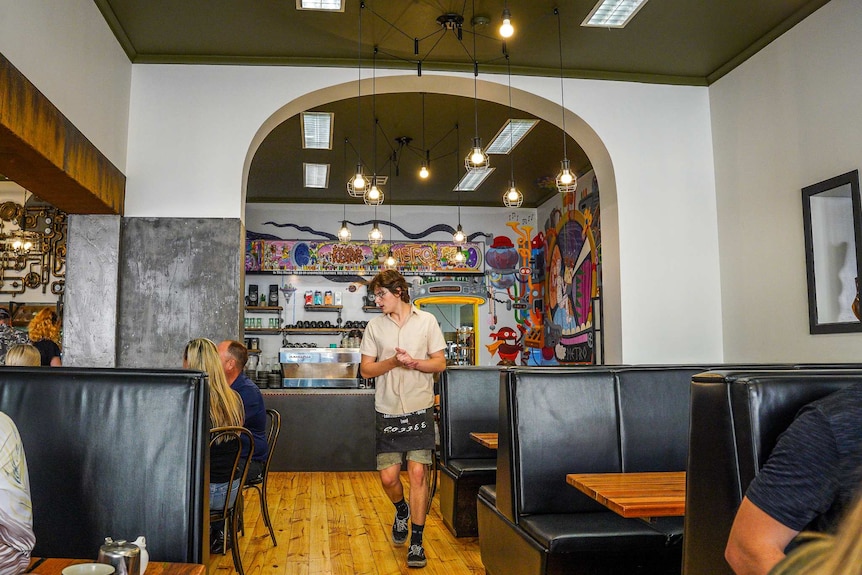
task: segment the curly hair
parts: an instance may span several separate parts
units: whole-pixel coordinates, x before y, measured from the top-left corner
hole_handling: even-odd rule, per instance
[[[379,273],[369,282],[368,287],[369,294],[373,294],[378,288],[384,288],[406,303],[410,303],[409,291],[409,287],[404,277],[398,271],[389,269],[391,270],[385,270]]]
[[[31,341],[36,342],[44,339],[48,339],[57,342],[59,341],[60,327],[59,319],[55,311],[50,308],[42,308],[32,319],[29,323],[28,328],[29,337]]]

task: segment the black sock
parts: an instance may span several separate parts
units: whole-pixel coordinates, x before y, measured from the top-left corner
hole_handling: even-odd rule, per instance
[[[424,529],[424,525],[420,525],[412,524],[411,529],[411,538],[410,545],[422,545],[423,533]]]
[[[399,502],[395,502],[394,505],[396,509],[396,513],[398,517],[403,519],[408,517],[409,513],[409,507],[407,503],[403,497]]]

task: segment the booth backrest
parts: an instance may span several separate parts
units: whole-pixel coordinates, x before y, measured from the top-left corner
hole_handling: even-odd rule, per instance
[[[496,453],[489,449],[470,439],[469,434],[473,432],[498,432],[498,398],[501,367],[451,366],[440,377],[440,456],[445,466],[451,459],[496,459]]]
[[[687,575],[733,575],[732,571],[724,559],[724,551],[736,511],[749,484],[770,454],[779,436],[790,424],[801,407],[843,387],[862,380],[862,371],[851,367],[834,366],[833,370],[813,370],[805,369],[769,372],[721,371],[699,374],[693,377],[691,387],[691,422],[688,458],[683,570]]]
[[[521,515],[547,513],[566,513],[603,510],[602,506],[566,484],[565,474],[655,470],[670,471],[685,469],[688,435],[688,403],[691,376],[704,370],[701,366],[601,366],[569,369],[513,368],[501,377],[499,446],[497,464],[497,510],[516,524]]]
[[[204,373],[176,370],[160,370],[0,367],[0,409],[11,417],[20,431],[29,472],[36,539],[35,556],[95,558],[105,537],[133,540],[140,535],[146,536],[151,560],[203,564],[208,554],[208,387]]]

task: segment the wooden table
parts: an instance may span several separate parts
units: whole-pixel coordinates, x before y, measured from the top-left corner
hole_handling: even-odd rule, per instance
[[[645,472],[636,473],[570,474],[566,476],[567,482],[623,517],[648,519],[656,517],[673,516],[683,516],[685,511],[686,472]]]
[[[96,562],[94,559],[41,558],[33,557],[26,572],[41,575],[60,575],[65,567],[75,564]],[[191,564],[150,561],[147,566],[145,575],[206,575],[206,567],[201,564]]]
[[[484,446],[494,450],[498,449],[498,433],[492,433],[470,432],[470,438]]]

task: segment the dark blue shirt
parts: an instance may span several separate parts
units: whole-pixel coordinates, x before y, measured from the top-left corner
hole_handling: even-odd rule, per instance
[[[268,446],[266,440],[267,415],[262,394],[259,389],[242,371],[230,386],[235,391],[239,394],[243,402],[245,414],[244,425],[252,434],[254,438],[254,449],[253,460],[261,461],[266,459],[268,452]],[[244,442],[242,454],[247,454],[248,448]]]
[[[852,384],[802,408],[790,426],[779,437],[776,445],[766,462],[747,490],[746,495],[756,506],[784,525],[796,531],[811,529],[819,531],[833,531],[842,513],[849,507],[862,479],[862,384]]]

